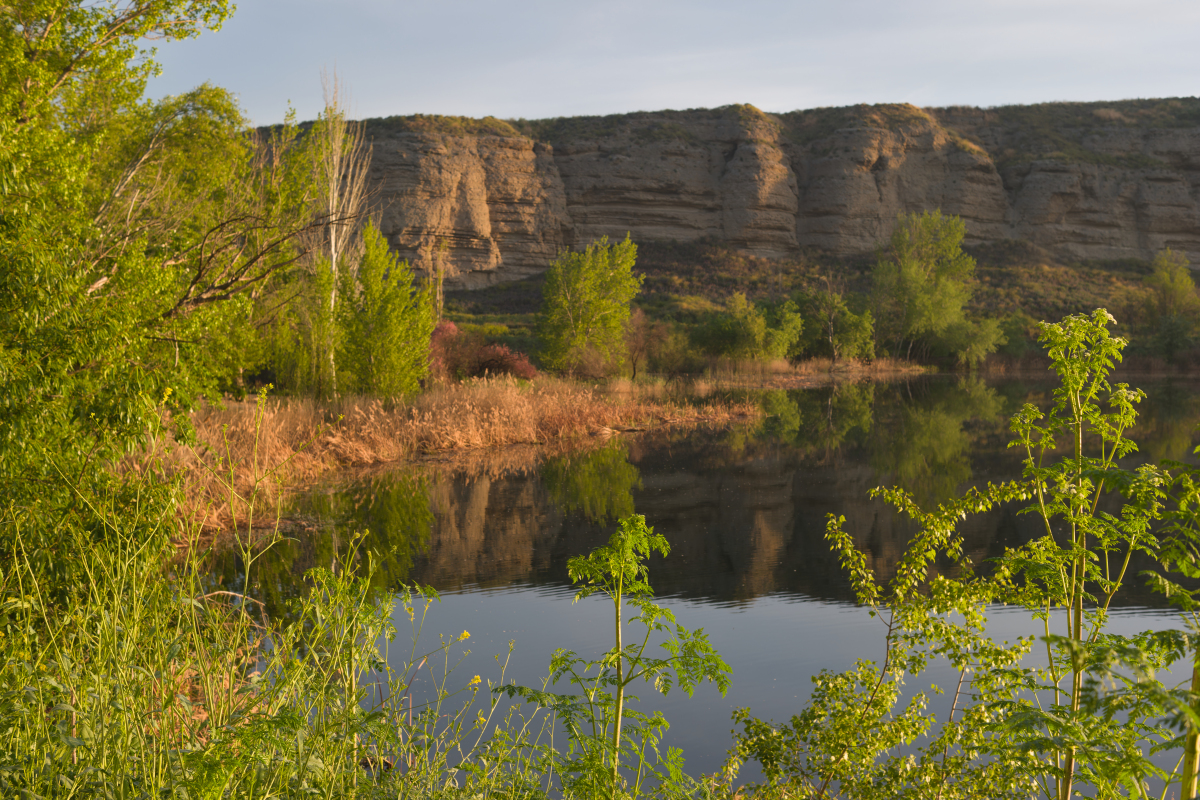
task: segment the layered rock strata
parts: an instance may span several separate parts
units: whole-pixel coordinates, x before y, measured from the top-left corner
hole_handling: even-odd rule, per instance
[[[449,286],[472,288],[536,274],[564,248],[580,247],[601,236],[648,241],[715,239],[757,256],[789,257],[810,246],[841,254],[867,253],[889,235],[897,214],[937,208],[966,220],[969,244],[1021,238],[1070,259],[1148,258],[1164,246],[1181,250],[1200,263],[1200,99],[1056,105],[986,109],[920,109],[904,105],[827,109],[771,115],[748,106],[511,124],[423,117],[368,121],[373,148],[372,168],[382,207],[382,228],[393,248],[423,270],[444,269]]]

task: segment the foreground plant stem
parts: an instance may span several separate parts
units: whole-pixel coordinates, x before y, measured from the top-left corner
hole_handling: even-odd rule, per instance
[[[1189,731],[1185,740],[1183,771],[1181,775],[1180,784],[1181,797],[1187,800],[1195,798],[1197,790],[1198,766],[1200,766],[1200,732],[1195,727],[1189,726]],[[1200,652],[1196,652],[1194,659],[1190,690],[1194,697],[1200,690]],[[1192,707],[1200,714],[1200,701],[1196,701]]]
[[[619,575],[616,584],[616,590],[613,598],[615,610],[615,646],[617,674],[617,692],[613,738],[613,763],[611,795],[613,800],[617,799],[619,780],[619,752],[624,705],[625,683],[623,665],[623,637],[621,613],[622,609],[623,575]]]

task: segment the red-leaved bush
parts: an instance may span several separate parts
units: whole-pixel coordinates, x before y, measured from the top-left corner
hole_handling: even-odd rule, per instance
[[[444,381],[475,377],[507,375],[528,380],[536,377],[537,371],[525,354],[514,351],[504,344],[486,344],[481,336],[463,333],[453,322],[442,321],[435,329],[431,337],[431,373],[437,379]]]
[[[529,380],[537,376],[537,371],[525,354],[514,351],[502,344],[494,343],[483,346],[474,351],[470,372],[470,377],[480,377],[486,375],[500,375],[505,374],[522,379]]]

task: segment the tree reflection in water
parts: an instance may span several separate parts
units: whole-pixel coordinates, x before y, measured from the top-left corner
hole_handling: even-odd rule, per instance
[[[310,523],[302,533],[282,536],[256,555],[250,571],[250,593],[265,603],[267,613],[274,618],[287,617],[289,601],[306,590],[301,576],[312,567],[350,564],[364,576],[370,562],[375,566],[370,585],[373,594],[388,593],[410,578],[415,556],[427,544],[434,519],[425,478],[398,470],[365,477],[334,490],[314,491],[303,496],[288,515]],[[213,574],[221,584],[241,586],[245,583],[245,564],[237,550],[227,550],[213,555]]]
[[[563,515],[579,513],[592,523],[614,522],[635,512],[633,490],[642,488],[639,471],[628,459],[628,445],[624,440],[614,439],[598,449],[570,454],[548,459],[541,466],[541,480],[550,500]]]

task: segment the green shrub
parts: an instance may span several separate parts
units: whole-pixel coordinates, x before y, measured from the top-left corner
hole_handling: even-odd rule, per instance
[[[769,790],[796,796],[861,798],[1147,797],[1150,780],[1163,783],[1163,796],[1194,796],[1200,759],[1199,669],[1188,687],[1164,685],[1159,671],[1180,660],[1200,664],[1195,633],[1200,622],[1200,592],[1177,581],[1200,577],[1200,471],[1180,464],[1177,478],[1153,464],[1126,470],[1121,461],[1137,448],[1129,437],[1144,393],[1107,380],[1127,343],[1109,334],[1112,317],[1101,310],[1040,325],[1040,336],[1060,382],[1048,411],[1027,403],[1011,420],[1017,446],[1024,454],[1024,478],[998,485],[977,486],[928,510],[899,488],[873,490],[911,520],[916,529],[888,585],[881,585],[842,517],[830,516],[827,534],[860,599],[886,627],[883,663],[862,660],[848,672],[817,675],[809,706],[780,726],[739,711],[733,766],[748,757],[762,764]],[[1116,634],[1108,624],[1108,611],[1137,554],[1148,555],[1161,566],[1147,576],[1185,612],[1186,629]],[[1005,503],[1024,503],[1045,534],[1004,550],[986,575],[975,572],[958,525]],[[930,714],[925,693],[902,693],[935,657],[946,658],[960,676],[949,716]],[[999,603],[1022,608],[1030,615],[1029,635],[1010,644],[986,636],[987,613]],[[1158,765],[1157,754],[1183,750],[1173,772]]]
[[[871,361],[874,357],[874,317],[869,309],[856,314],[851,310],[841,292],[827,288],[809,292],[798,292],[794,297],[806,323],[796,347],[798,355],[809,357],[827,357],[835,362],[840,358],[850,360]]]
[[[692,342],[707,355],[749,361],[778,359],[790,355],[800,339],[803,323],[795,304],[789,301],[776,305],[758,306],[749,302],[743,293],[734,293],[727,302],[724,310],[710,313],[691,333]]]

